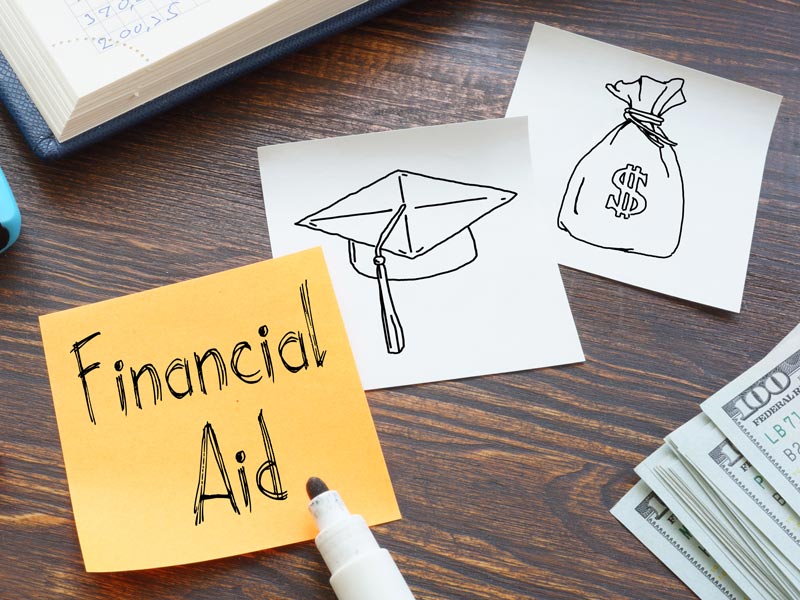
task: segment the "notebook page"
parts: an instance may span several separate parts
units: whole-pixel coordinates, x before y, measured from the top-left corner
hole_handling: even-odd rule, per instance
[[[16,0],[17,9],[24,15],[51,58],[79,98],[155,63],[163,58],[271,5],[277,4],[280,0],[255,0],[245,3],[207,0],[40,0],[36,2]]]
[[[245,2],[232,2],[224,0],[38,0],[34,2],[14,0],[17,8],[30,23],[40,41],[79,99],[139,71],[145,72],[182,49],[198,43],[201,49],[210,36],[220,33],[224,36],[227,28],[262,14],[269,20],[254,27],[254,35],[271,43],[362,3],[356,0],[313,1],[307,0],[249,0]],[[241,38],[232,36],[221,48],[235,47],[241,43]],[[217,68],[242,56],[231,56]],[[193,50],[192,60],[202,56]],[[247,48],[247,54],[259,48]]]

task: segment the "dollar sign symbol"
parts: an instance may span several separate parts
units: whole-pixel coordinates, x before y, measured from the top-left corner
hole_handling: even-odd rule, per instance
[[[612,174],[611,182],[617,190],[616,195],[610,194],[605,207],[614,210],[616,218],[622,217],[627,220],[631,215],[641,214],[647,208],[647,200],[639,189],[639,185],[646,186],[648,177],[639,166],[627,164],[625,168],[620,168]]]

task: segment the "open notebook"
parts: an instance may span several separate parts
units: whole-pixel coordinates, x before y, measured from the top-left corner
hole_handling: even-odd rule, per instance
[[[361,22],[406,0],[250,0],[246,2],[211,0],[0,0],[0,98],[18,123],[31,147],[42,157],[62,156],[321,38]]]

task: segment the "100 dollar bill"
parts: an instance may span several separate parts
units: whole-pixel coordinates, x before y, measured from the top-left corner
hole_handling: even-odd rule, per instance
[[[704,600],[747,600],[747,596],[742,592],[654,492],[641,480],[612,508],[611,513],[696,594]]]
[[[766,575],[760,552],[757,556],[749,551],[749,547],[756,543],[750,538],[745,538],[743,533],[735,524],[735,518],[725,505],[709,498],[702,489],[696,489],[694,495],[688,493],[686,487],[694,484],[694,477],[681,463],[669,446],[663,445],[635,467],[636,473],[665,504],[746,595],[753,599],[778,598],[787,600]],[[671,466],[682,472],[677,476],[686,483],[678,486],[665,477],[665,468]]]
[[[800,512],[800,343],[796,343],[776,356],[774,352],[750,369],[742,376],[712,396],[701,405],[703,411],[757,470],[767,479],[777,492],[796,512]],[[746,385],[734,385],[745,380]]]
[[[747,596],[741,591],[660,499],[644,482],[640,481],[611,509],[611,513],[696,594],[704,600],[747,600]]]
[[[704,413],[691,420],[668,436],[667,441],[682,458],[690,462],[717,491],[742,510],[752,525],[763,532],[791,562],[800,566],[800,517],[775,490],[772,486],[746,459]]]

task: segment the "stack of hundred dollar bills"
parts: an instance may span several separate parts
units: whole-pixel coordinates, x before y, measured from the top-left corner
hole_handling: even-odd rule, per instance
[[[666,443],[634,469],[641,480],[614,507],[611,513],[702,599],[800,600],[800,329],[799,325],[764,359],[701,404],[702,413],[666,437]]]

